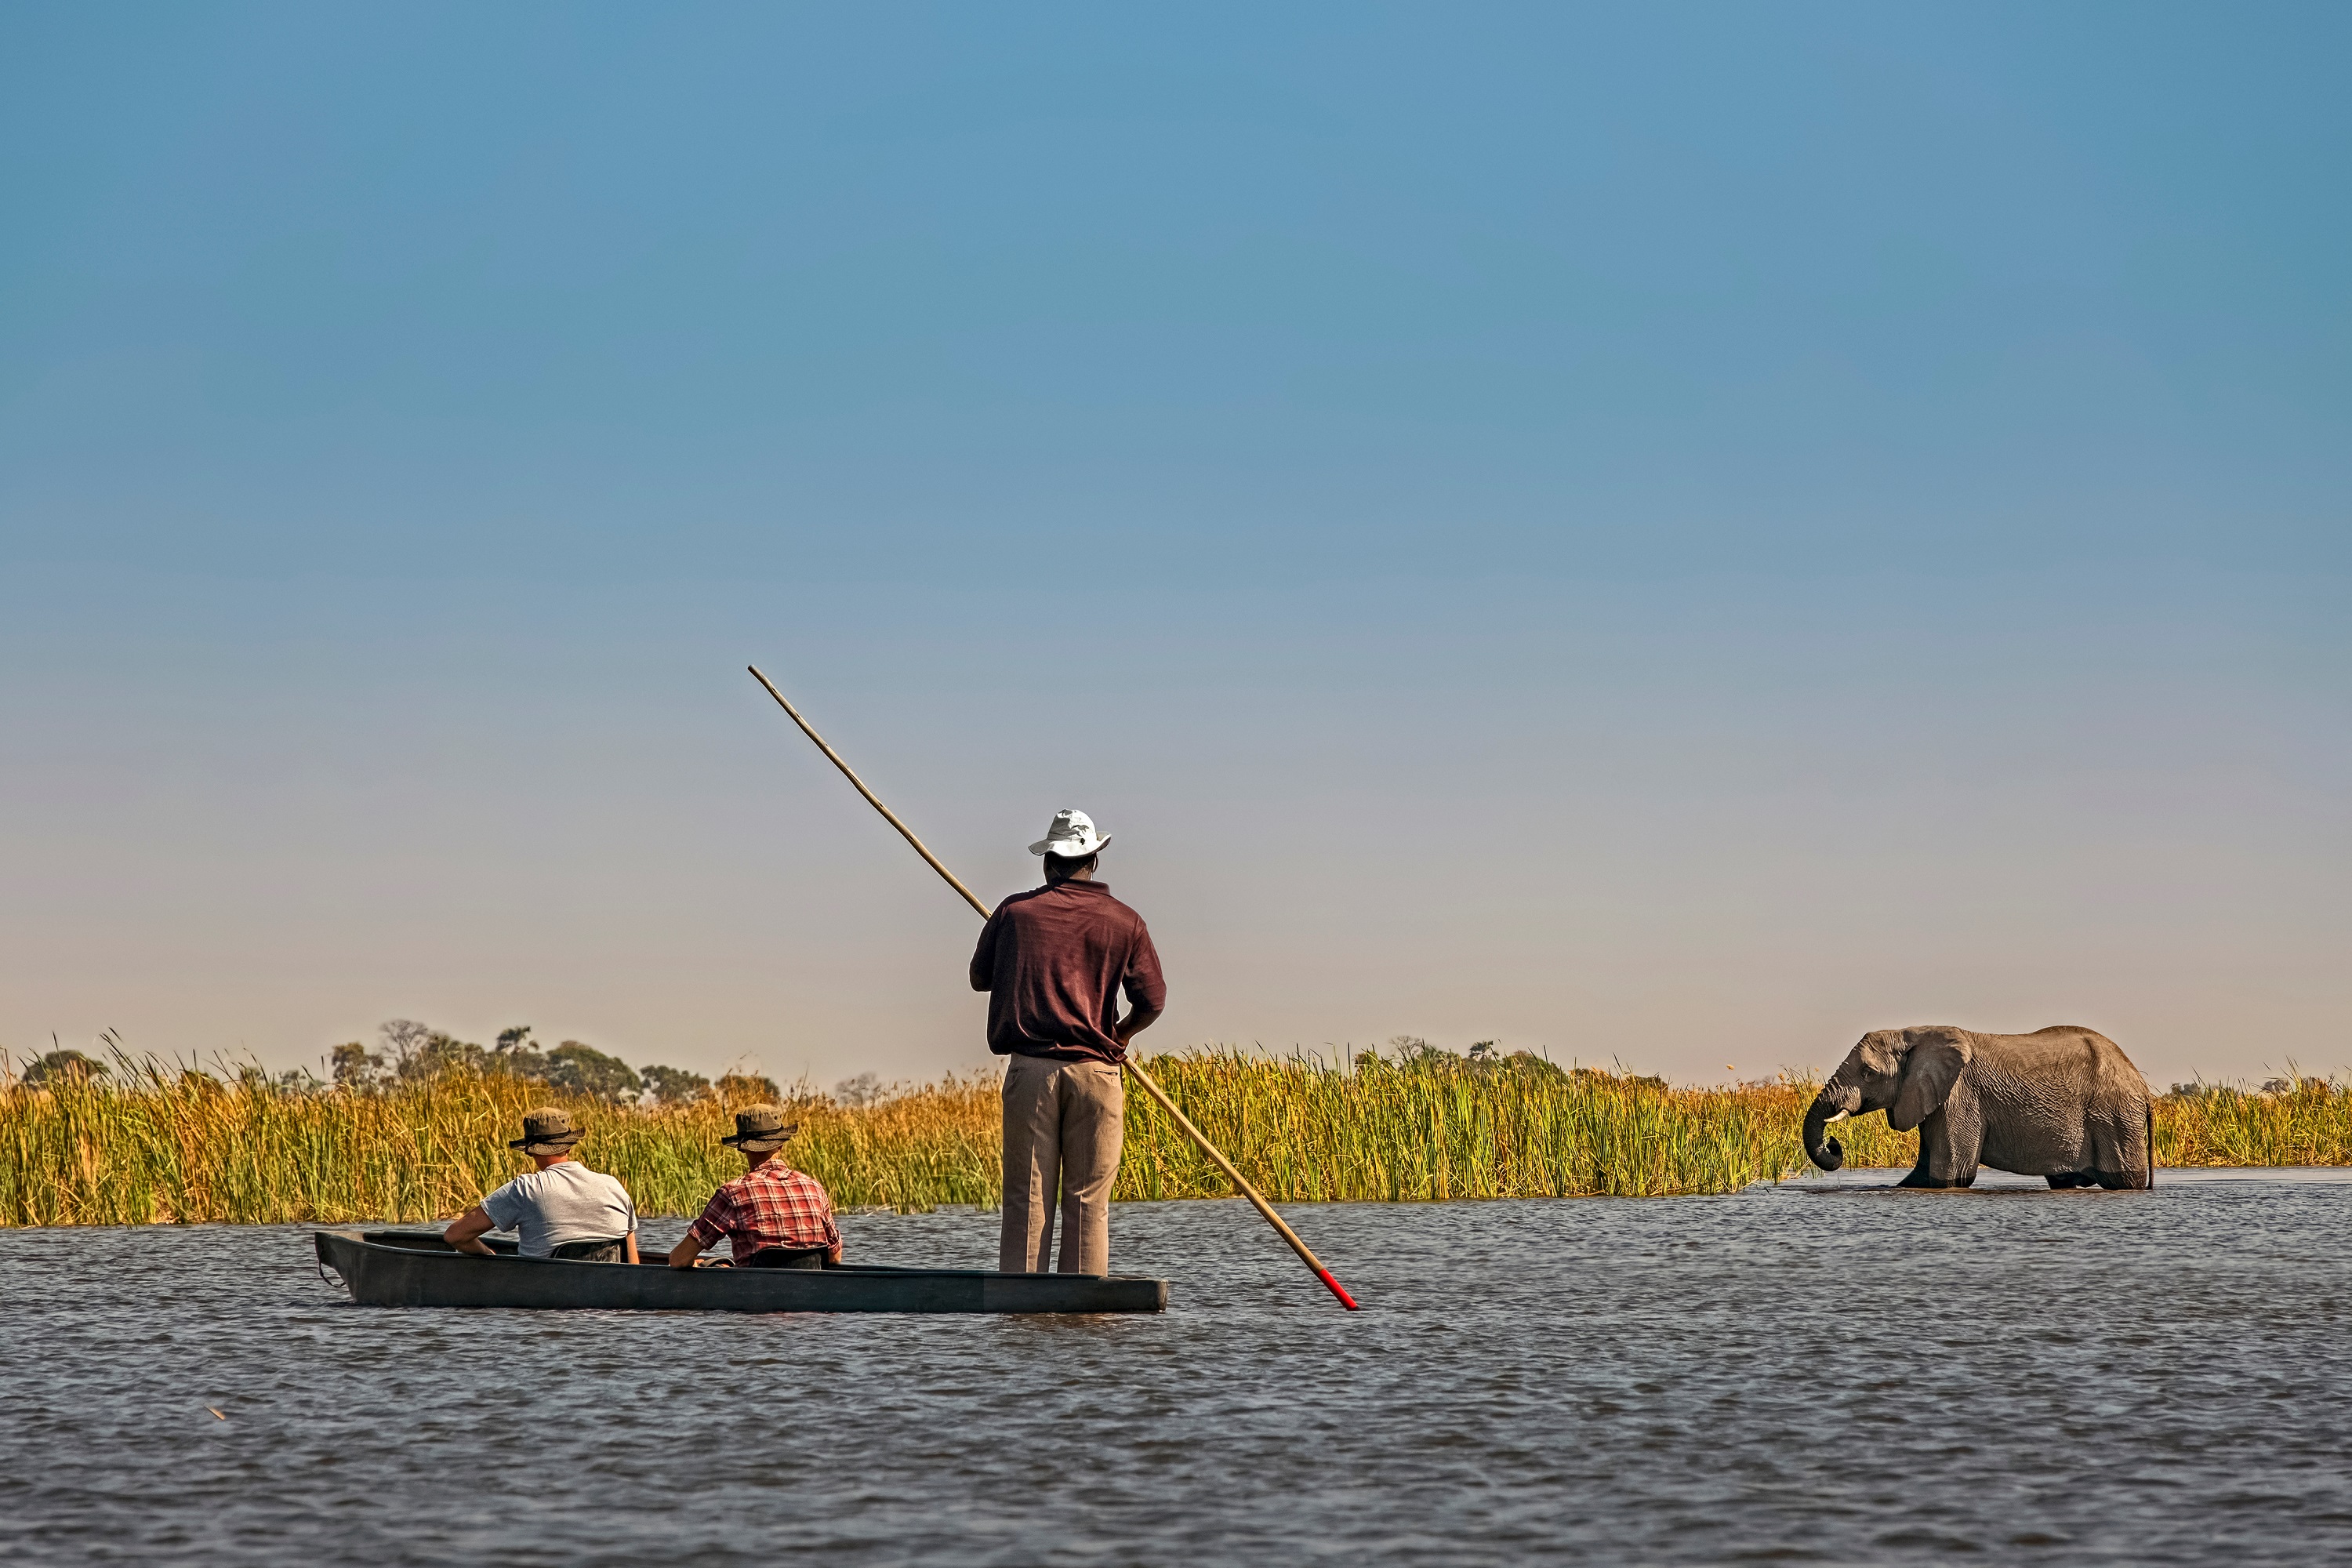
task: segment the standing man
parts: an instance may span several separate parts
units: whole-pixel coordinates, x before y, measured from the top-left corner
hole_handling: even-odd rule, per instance
[[[1164,1012],[1165,990],[1158,957],[1143,920],[1093,878],[1106,843],[1085,813],[1066,808],[1054,817],[1045,838],[1029,847],[1044,858],[1045,886],[1003,900],[984,927],[969,972],[973,989],[991,993],[987,1032],[992,1053],[1009,1057],[1003,1098],[1004,1189],[1000,1270],[1009,1273],[1045,1272],[1051,1258],[1056,1195],[1063,1223],[1059,1273],[1108,1273],[1108,1205],[1121,1154],[1124,1098],[1120,1069],[1128,1042]],[[1122,987],[1130,1007],[1123,1020],[1117,1014]]]

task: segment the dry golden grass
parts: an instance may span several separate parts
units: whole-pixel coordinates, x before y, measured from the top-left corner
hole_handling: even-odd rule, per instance
[[[1423,1200],[1456,1198],[1719,1194],[1778,1177],[1802,1161],[1798,1128],[1814,1086],[1793,1080],[1723,1089],[1672,1089],[1657,1081],[1591,1071],[1569,1073],[1524,1055],[1485,1064],[1444,1057],[1347,1069],[1222,1051],[1152,1059],[1148,1066],[1174,1100],[1269,1197],[1292,1200]],[[1223,1196],[1228,1185],[1171,1124],[1129,1093],[1127,1150],[1118,1195],[1145,1197]],[[1866,1159],[1916,1141],[1893,1138],[1881,1125],[1848,1142],[1849,1159]]]
[[[228,1084],[194,1073],[152,1075],[130,1089],[77,1084],[0,1091],[0,1224],[18,1226],[215,1221],[268,1223],[417,1220],[455,1215],[530,1163],[507,1147],[525,1110],[553,1099],[545,1087],[500,1078],[453,1077],[376,1093],[299,1093],[263,1083]],[[943,1203],[992,1204],[1000,1191],[996,1084],[984,1076],[930,1085],[863,1110],[804,1101],[792,1160],[823,1179],[843,1206],[929,1207]],[[742,1173],[741,1156],[717,1141],[733,1129],[730,1108],[715,1100],[656,1110],[568,1101],[587,1130],[580,1152],[589,1163],[621,1177],[646,1214],[698,1213],[718,1183]]]
[[[1797,1079],[1723,1089],[1680,1089],[1606,1073],[1567,1073],[1527,1057],[1484,1064],[1445,1058],[1349,1069],[1217,1051],[1152,1058],[1148,1065],[1173,1098],[1270,1197],[1289,1201],[1724,1194],[1802,1168],[1798,1127],[1813,1086]],[[311,1092],[149,1068],[127,1081],[0,1089],[0,1224],[16,1226],[213,1221],[269,1223],[419,1220],[454,1215],[528,1163],[505,1147],[525,1108],[550,1099],[546,1087],[497,1078],[449,1078],[375,1093]],[[997,1205],[1001,1194],[996,1079],[985,1073],[917,1088],[860,1109],[806,1095],[795,1103],[803,1130],[787,1157],[824,1183],[842,1207]],[[2218,1089],[2158,1101],[2157,1137],[2160,1164],[2352,1164],[2352,1090],[2309,1084],[2284,1096]],[[718,1139],[732,1128],[728,1105],[709,1100],[661,1110],[570,1102],[587,1128],[582,1157],[623,1179],[648,1215],[688,1215],[742,1164]],[[1139,1092],[1129,1095],[1127,1152],[1116,1195],[1121,1199],[1225,1196],[1225,1181]],[[1838,1124],[1850,1165],[1909,1167],[1917,1143],[1874,1115]]]
[[[2305,1078],[2288,1093],[2260,1094],[2235,1088],[2208,1087],[2196,1093],[2164,1095],[2156,1101],[2156,1140],[2158,1166],[2352,1165],[2352,1087]]]

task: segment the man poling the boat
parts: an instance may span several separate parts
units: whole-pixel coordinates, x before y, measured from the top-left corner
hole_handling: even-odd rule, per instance
[[[747,1173],[719,1186],[693,1226],[667,1257],[670,1268],[695,1268],[699,1255],[724,1238],[730,1241],[732,1264],[739,1268],[819,1268],[842,1258],[842,1245],[829,1195],[821,1183],[774,1156],[799,1131],[775,1105],[757,1105],[735,1113],[736,1134],[719,1141],[745,1154]]]
[[[991,1052],[1010,1058],[1003,1089],[1003,1213],[999,1260],[1002,1272],[1108,1274],[1108,1206],[1123,1145],[1124,1093],[1120,1071],[1129,1041],[1163,1013],[1167,997],[1159,959],[1144,921],[1093,878],[1107,842],[1085,812],[1065,808],[1030,851],[1044,858],[1045,887],[1003,900],[983,927],[969,969],[971,986],[990,994],[988,1037]],[[1058,1264],[1051,1257],[1057,1200],[1062,1233]],[[1118,1016],[1122,990],[1129,1011]]]
[[[1282,1238],[1346,1310],[1355,1311],[1359,1305],[1307,1246],[1241,1172],[1188,1117],[1139,1061],[1123,1055],[1120,1065],[1145,1093]],[[992,911],[924,845],[908,826],[893,813],[755,665],[748,670],[788,717],[919,857],[984,920],[992,919]]]
[[[531,1158],[535,1169],[494,1190],[445,1229],[442,1238],[457,1250],[481,1256],[494,1255],[480,1238],[494,1229],[517,1231],[521,1256],[590,1261],[638,1263],[636,1211],[625,1187],[614,1177],[590,1170],[571,1155],[583,1133],[571,1115],[560,1107],[548,1106],[526,1113],[522,1137],[508,1143]]]

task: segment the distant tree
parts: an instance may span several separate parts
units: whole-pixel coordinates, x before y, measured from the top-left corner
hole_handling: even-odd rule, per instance
[[[478,1044],[462,1041],[442,1031],[433,1030],[398,1063],[397,1075],[405,1081],[426,1081],[455,1073],[482,1074],[489,1069],[489,1053]]]
[[[87,1082],[90,1078],[109,1076],[108,1064],[73,1048],[59,1048],[45,1054],[29,1064],[24,1071],[23,1081],[27,1086]]]
[[[332,1080],[338,1087],[354,1089],[369,1089],[381,1085],[386,1075],[386,1063],[383,1052],[370,1052],[362,1043],[355,1041],[333,1047],[329,1054],[329,1064]]]
[[[657,1103],[667,1105],[683,1103],[707,1096],[710,1088],[709,1079],[687,1070],[661,1065],[648,1065],[641,1069],[641,1079],[646,1090]]]
[[[619,1058],[596,1050],[580,1042],[567,1040],[547,1055],[549,1068],[546,1081],[557,1088],[614,1104],[635,1096],[641,1088],[638,1075]]]
[[[379,1026],[389,1070],[402,1077],[408,1077],[407,1064],[425,1046],[435,1031],[417,1020],[396,1018]]]
[[[1454,1054],[1417,1037],[1399,1036],[1391,1038],[1388,1043],[1399,1066],[1409,1068],[1422,1068],[1456,1060]]]
[[[784,1097],[774,1080],[764,1076],[731,1070],[719,1078],[714,1087],[719,1098],[730,1104],[776,1103]]]
[[[1484,1061],[1498,1056],[1498,1041],[1489,1039],[1474,1043],[1469,1048],[1467,1054],[1470,1060],[1476,1061]]]
[[[870,1106],[884,1098],[887,1092],[877,1074],[868,1070],[839,1083],[833,1089],[833,1098],[841,1104],[856,1108]]]
[[[526,1025],[503,1029],[497,1037],[497,1044],[488,1063],[489,1071],[530,1081],[549,1081],[551,1073],[551,1058],[530,1043],[531,1029]]]

